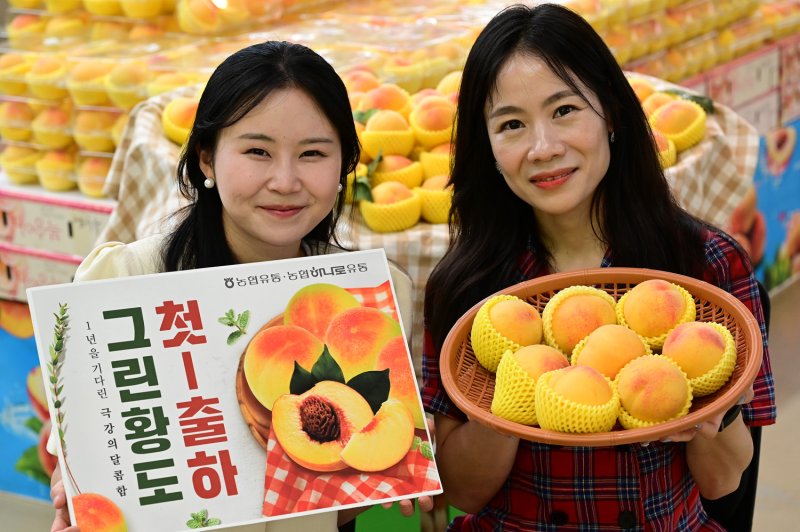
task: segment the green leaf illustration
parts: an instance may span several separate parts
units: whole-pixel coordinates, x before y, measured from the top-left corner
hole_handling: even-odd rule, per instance
[[[414,436],[412,443],[411,449],[412,451],[418,449],[422,442],[422,439],[418,436]]]
[[[234,330],[228,335],[227,339],[227,343],[229,346],[234,344],[243,334],[242,332],[238,330]]]
[[[421,454],[427,459],[432,460],[433,458],[433,451],[431,446],[429,442],[425,441],[421,443],[419,449]]]
[[[300,364],[295,361],[294,364],[294,369],[290,381],[290,393],[293,394],[298,395],[310,389],[318,382],[311,372],[303,368]]]
[[[390,388],[389,373],[389,368],[383,370],[367,371],[357,375],[351,379],[346,384],[360,393],[367,400],[372,410],[376,414],[378,410],[388,397]]]
[[[208,518],[208,509],[203,509],[198,512],[194,512],[190,513],[191,519],[186,522],[187,527],[191,529],[196,529],[218,525],[223,522],[217,518]]]
[[[233,309],[229,309],[223,316],[216,320],[223,325],[236,329],[230,333],[227,338],[227,344],[232,345],[247,333],[246,329],[249,322],[250,315],[250,311],[246,310],[237,315]]]
[[[325,380],[330,380],[342,383],[345,383],[344,376],[340,366],[331,355],[326,345],[324,346],[323,351],[315,363],[311,370],[312,375],[315,377],[317,382]]]
[[[241,330],[245,331],[247,327],[249,322],[250,312],[246,310],[240,314],[237,321],[238,321],[238,326]]]

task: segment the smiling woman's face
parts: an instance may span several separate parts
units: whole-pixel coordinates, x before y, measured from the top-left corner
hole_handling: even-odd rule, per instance
[[[342,164],[340,140],[336,130],[316,103],[302,89],[290,88],[274,91],[237,122],[221,131],[213,154],[206,152],[201,153],[201,168],[207,177],[214,179],[223,205],[223,225],[230,248],[241,263],[299,256],[302,239],[332,211],[336,199]]]
[[[595,94],[578,82],[579,87],[591,105],[552,72],[544,61],[530,54],[517,53],[508,59],[499,72],[496,87],[485,107],[485,116],[492,150],[506,182],[515,195],[533,207],[538,217],[588,216],[593,195],[598,185],[605,175],[610,163],[609,129],[605,120],[598,112],[602,113],[602,108]]]

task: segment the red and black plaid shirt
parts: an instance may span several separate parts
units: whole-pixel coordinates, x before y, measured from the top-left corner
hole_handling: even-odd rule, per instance
[[[564,447],[521,441],[511,473],[500,490],[480,512],[456,518],[447,530],[494,531],[535,531],[566,530],[599,531],[609,530],[718,531],[723,529],[706,514],[700,502],[699,491],[690,474],[686,461],[685,444],[653,442],[646,446],[635,444],[612,447]],[[755,398],[742,409],[745,422],[752,426],[773,424],[776,414],[773,377],[771,372],[763,314],[756,282],[749,260],[742,256],[727,235],[709,232],[705,248],[707,266],[703,279],[740,299],[753,313],[760,326],[764,340],[763,363],[754,384]],[[426,331],[423,358],[423,402],[427,411],[466,421],[466,416],[452,403],[441,384],[438,360],[430,334]],[[533,277],[540,269],[532,252],[528,252],[520,261],[520,281]],[[602,262],[603,267],[612,266],[608,253]]]

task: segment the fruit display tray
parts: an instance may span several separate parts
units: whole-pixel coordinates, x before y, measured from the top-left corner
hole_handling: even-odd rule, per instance
[[[541,443],[570,446],[607,446],[654,441],[687,429],[727,410],[737,402],[753,381],[761,365],[763,348],[761,334],[757,321],[747,307],[732,295],[709,283],[685,276],[657,270],[630,268],[597,268],[549,275],[514,285],[492,295],[507,294],[516,296],[530,303],[541,313],[547,303],[559,290],[575,285],[593,286],[607,292],[616,300],[638,283],[651,279],[662,279],[684,287],[694,298],[697,312],[696,321],[715,322],[727,327],[733,336],[737,352],[736,366],[729,380],[716,393],[694,399],[689,413],[684,417],[644,428],[624,429],[618,425],[610,432],[583,434],[563,433],[520,424],[493,415],[490,411],[496,376],[479,364],[472,350],[470,333],[473,321],[484,300],[475,305],[456,322],[444,342],[440,362],[442,382],[451,399],[467,416],[502,433]]]

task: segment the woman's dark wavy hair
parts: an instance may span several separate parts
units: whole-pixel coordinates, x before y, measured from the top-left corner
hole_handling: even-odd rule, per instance
[[[594,110],[604,117],[615,134],[608,171],[596,190],[591,206],[597,235],[613,253],[614,265],[662,269],[689,275],[699,275],[703,263],[702,224],[677,205],[662,171],[647,119],[632,88],[603,40],[583,18],[560,5],[544,4],[535,7],[513,6],[498,13],[480,33],[465,62],[459,94],[451,180],[454,192],[450,217],[450,247],[431,275],[426,286],[425,321],[439,349],[456,319],[483,298],[520,280],[517,276],[519,256],[529,243],[545,265],[552,259],[539,234],[531,207],[512,192],[496,169],[483,111],[495,90],[499,70],[515,52],[542,59],[569,87],[582,95],[578,82],[598,96],[602,109]]]
[[[210,77],[200,99],[194,124],[180,158],[177,169],[178,188],[189,204],[178,213],[179,223],[166,241],[162,254],[165,271],[171,271],[234,264],[236,260],[225,238],[222,219],[222,205],[217,189],[207,189],[202,185],[206,177],[200,169],[200,151],[214,152],[221,130],[237,122],[274,91],[289,88],[300,88],[315,101],[338,133],[342,149],[342,165],[339,182],[345,187],[347,174],[353,171],[359,159],[360,149],[346,89],[342,80],[328,62],[314,51],[303,45],[279,41],[268,41],[239,50],[222,62]],[[334,208],[304,239],[326,245],[332,241],[337,242],[334,231],[343,209],[343,202],[338,202]]]

